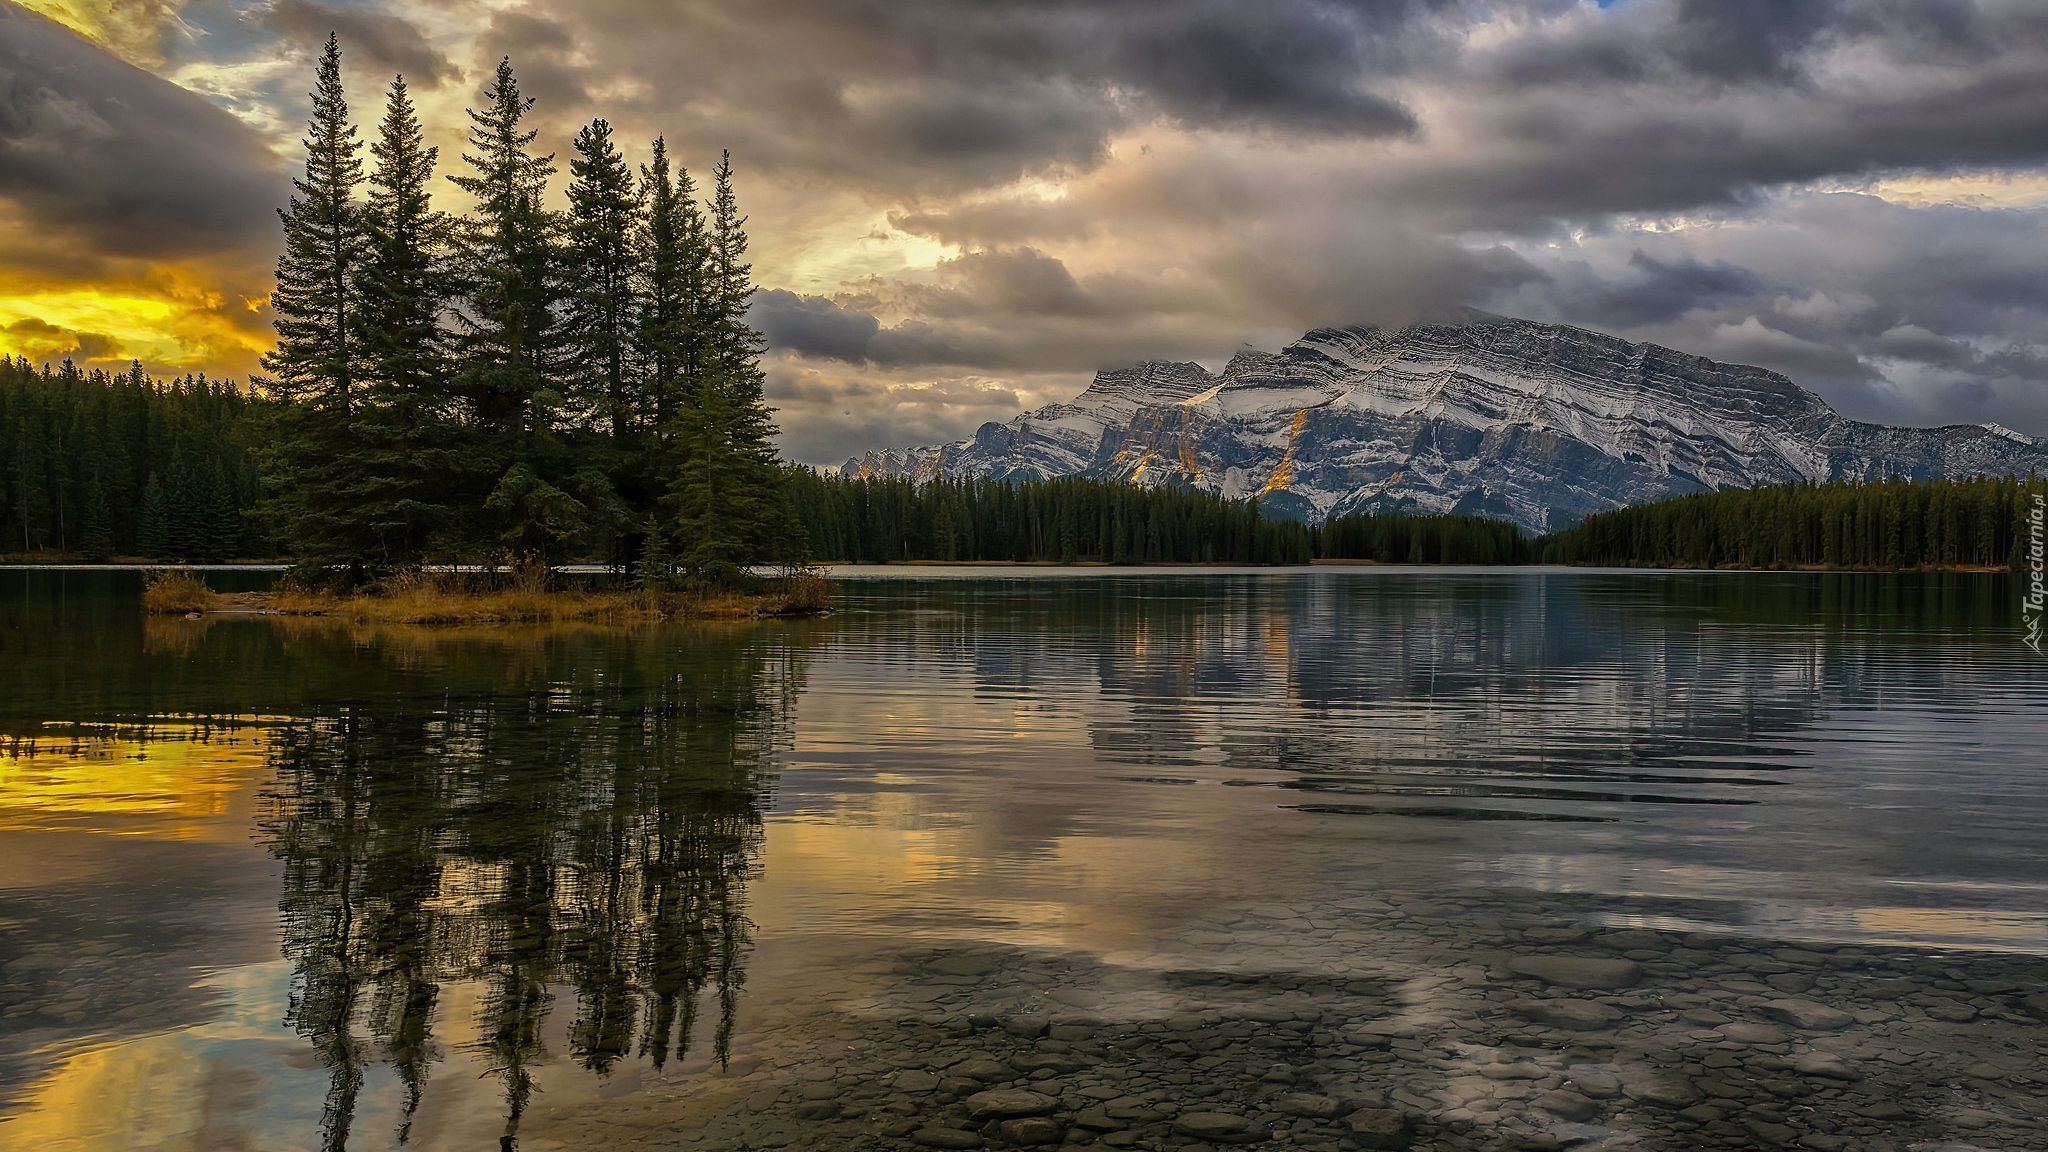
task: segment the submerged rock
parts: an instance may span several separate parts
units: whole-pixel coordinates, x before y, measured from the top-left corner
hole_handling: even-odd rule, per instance
[[[1590,1001],[1571,999],[1520,1001],[1513,1006],[1517,1013],[1535,1022],[1567,1030],[1590,1031],[1612,1027],[1624,1018],[1624,1014],[1614,1007]]]
[[[1600,1104],[1576,1092],[1567,1090],[1558,1090],[1545,1093],[1536,1099],[1536,1105],[1568,1121],[1585,1121],[1597,1115],[1603,1110]]]
[[[1512,973],[1535,978],[1548,984],[1580,989],[1617,989],[1631,987],[1640,980],[1642,973],[1641,965],[1632,960],[1590,957],[1553,956],[1522,956],[1509,959],[1504,966]]]
[[[1036,1116],[1005,1120],[998,1127],[998,1133],[1009,1143],[1026,1146],[1034,1146],[1060,1143],[1066,1133],[1065,1127],[1049,1117]]]
[[[1856,1022],[1854,1017],[1844,1011],[1803,999],[1783,999],[1767,1002],[1758,1009],[1772,1018],[1808,1031],[1834,1031],[1849,1027]]]
[[[1352,1139],[1364,1150],[1399,1150],[1409,1148],[1413,1142],[1415,1126],[1413,1117],[1404,1111],[1380,1108],[1367,1108],[1353,1112],[1347,1120]]]
[[[1274,1099],[1271,1105],[1274,1111],[1287,1115],[1309,1118],[1327,1119],[1342,1116],[1346,1106],[1338,1100],[1328,1096],[1310,1093],[1288,1093]]]
[[[1227,1143],[1250,1143],[1267,1139],[1268,1131],[1247,1118],[1233,1114],[1217,1112],[1192,1112],[1178,1117],[1172,1125],[1175,1133],[1196,1139]]]
[[[1055,1098],[1033,1091],[1022,1089],[997,1089],[977,1093],[967,1098],[965,1104],[971,1116],[980,1119],[1020,1117],[1046,1114],[1056,1110],[1058,1102]]]

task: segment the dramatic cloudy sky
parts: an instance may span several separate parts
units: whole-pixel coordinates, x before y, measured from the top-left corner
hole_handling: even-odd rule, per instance
[[[1912,423],[1996,421],[2048,435],[2048,4],[2034,0],[640,0],[0,0],[0,347],[30,355],[245,374],[264,345],[278,191],[296,152],[315,45],[338,31],[359,118],[371,122],[390,74],[405,73],[452,161],[466,107],[499,56],[511,55],[554,149],[591,116],[608,116],[641,157],[657,132],[695,169],[732,149],[764,287],[754,317],[771,338],[771,388],[793,457],[833,463],[868,447],[939,440],[1079,389],[1096,367],[1157,356],[1218,364],[1244,342],[1274,348],[1317,324],[1397,323],[1455,304],[1573,323],[1784,371],[1854,417]]]

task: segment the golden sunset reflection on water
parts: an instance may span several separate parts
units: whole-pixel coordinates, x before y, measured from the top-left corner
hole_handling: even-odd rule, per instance
[[[266,742],[253,717],[199,722],[161,721],[142,729],[119,726],[70,726],[59,736],[0,739],[0,831],[79,831],[170,839],[245,839],[250,789],[265,771]]]

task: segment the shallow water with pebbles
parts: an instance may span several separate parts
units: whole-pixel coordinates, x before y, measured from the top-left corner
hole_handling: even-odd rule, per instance
[[[13,576],[0,610],[0,1145],[45,1148],[970,1149],[1871,1149],[2048,1149],[2048,861],[2039,849],[2048,802],[2048,670],[2019,643],[2003,577],[1347,571],[848,572],[832,619],[716,628],[397,634],[254,622],[141,621],[112,577]]]

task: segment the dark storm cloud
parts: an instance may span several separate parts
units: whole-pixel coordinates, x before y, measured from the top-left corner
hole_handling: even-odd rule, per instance
[[[1800,74],[1800,56],[1847,6],[1839,0],[1678,0],[1673,6],[1673,35],[1663,51],[1689,73],[1726,80],[1793,79]]]
[[[314,55],[330,33],[338,36],[352,70],[385,78],[400,73],[414,89],[433,89],[461,74],[442,52],[430,45],[417,27],[402,18],[305,0],[275,0],[265,18],[269,25],[304,54]]]
[[[1758,364],[1785,373],[1854,418],[1899,423],[1954,423],[1992,419],[2026,431],[2048,432],[2048,278],[2048,213],[1955,207],[1906,207],[1867,195],[1801,194],[1705,232],[1587,238],[1572,249],[1572,263],[1536,261],[1547,277],[1490,302],[1496,309],[1612,330],[1721,360]],[[1632,285],[1644,285],[1645,266],[1680,272],[1670,303],[1691,302],[1684,312],[1651,308],[1630,323],[1610,310]],[[1710,259],[1694,250],[1711,244]]]
[[[857,362],[870,359],[869,345],[881,327],[874,315],[844,308],[824,297],[803,296],[783,290],[761,290],[752,299],[747,321],[762,333],[771,349],[805,357]]]
[[[1947,0],[1668,0],[1573,12],[1464,58],[1459,72],[1479,102],[1463,127],[1472,146],[1412,175],[1407,197],[1433,196],[1467,226],[1532,228],[1549,219],[1589,220],[1615,212],[1672,212],[1708,206],[1740,206],[1762,188],[1887,170],[2032,165],[2048,159],[2048,13],[2016,5]]]
[[[1668,261],[1657,259],[1638,249],[1631,254],[1626,276],[1594,279],[1575,299],[1568,293],[1559,293],[1561,306],[1583,322],[1607,328],[1629,328],[1672,320],[1690,311],[1730,301],[1769,297],[1764,281],[1750,270],[1719,261],[1706,264],[1686,254]]]
[[[1182,4],[1131,26],[1127,35],[1104,38],[1109,50],[1092,60],[1098,82],[1129,83],[1150,94],[1165,114],[1198,125],[1241,125],[1365,136],[1411,132],[1417,125],[1411,113],[1392,98],[1368,90],[1376,20],[1369,8],[1295,3],[1252,5],[1213,3]],[[1382,6],[1378,20],[1398,11],[1399,5]]]
[[[282,183],[276,162],[256,133],[196,95],[120,61],[53,22],[0,0],[0,193],[32,227],[76,234],[86,246],[130,257],[167,258],[215,254],[270,238]]]
[[[1257,5],[1231,0],[993,0],[970,4],[923,0],[753,0],[677,8],[647,0],[600,0],[578,7],[574,22],[586,48],[579,65],[586,88],[624,72],[644,84],[629,99],[679,137],[709,135],[774,171],[801,170],[890,190],[971,188],[1058,166],[1085,168],[1101,162],[1111,137],[1138,125],[1160,121],[1193,130],[1222,129],[1362,139],[1410,134],[1417,122],[1390,86],[1430,4],[1271,0]],[[518,38],[494,33],[484,41],[487,53],[511,51],[524,68]]]

